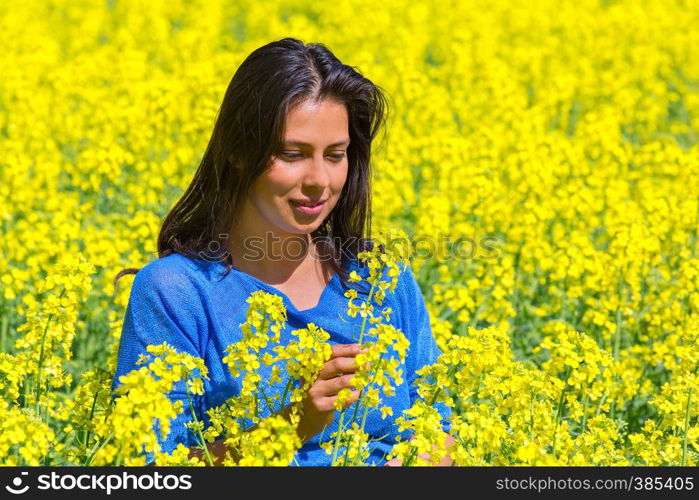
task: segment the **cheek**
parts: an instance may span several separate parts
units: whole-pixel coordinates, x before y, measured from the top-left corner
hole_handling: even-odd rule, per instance
[[[287,194],[297,183],[296,177],[292,171],[273,167],[269,171],[261,176],[261,180],[266,188],[267,193],[271,196],[282,196]]]
[[[333,178],[333,187],[335,191],[340,192],[344,186],[347,180],[348,176],[348,168],[346,165],[345,168],[340,170]]]

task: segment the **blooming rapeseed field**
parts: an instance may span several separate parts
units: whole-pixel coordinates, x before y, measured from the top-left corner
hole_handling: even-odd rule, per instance
[[[416,436],[394,447],[394,456],[416,466],[427,451],[437,462],[448,450],[458,465],[699,465],[699,152],[699,2],[677,0],[396,1],[336,0],[331,2],[203,0],[30,0],[0,5],[0,435],[0,463],[8,465],[143,465],[142,449],[155,452],[158,464],[209,464],[211,456],[189,459],[182,447],[170,455],[159,452],[152,424],[157,420],[163,433],[182,407],[165,397],[175,381],[184,379],[191,394],[200,393],[206,366],[166,345],[151,346],[113,404],[109,391],[131,278],[126,276],[114,291],[111,279],[124,267],[141,266],[157,258],[155,243],[160,221],[188,183],[206,146],[223,93],[237,66],[254,48],[287,36],[324,44],[388,92],[393,102],[387,140],[376,146],[373,216],[377,229],[402,229],[415,243],[411,263],[425,296],[442,358],[419,374],[421,401],[395,421]],[[242,395],[211,414],[211,427],[193,421],[191,428],[203,442],[223,433],[236,454],[228,457],[228,464],[289,464],[299,444],[291,418],[258,418],[250,401],[259,396],[258,364],[285,361],[289,376],[310,381],[328,355],[327,334],[314,325],[296,332],[299,342],[274,348],[275,356],[258,357],[261,348],[274,345],[285,310],[272,296],[253,294],[243,341],[230,347],[227,365],[247,381]],[[392,414],[380,401],[401,379],[396,368],[407,347],[403,334],[382,322],[390,313],[378,302],[391,285],[377,274],[369,278],[376,300],[373,305],[348,296],[348,310],[365,318],[361,404]],[[361,464],[367,453],[359,405],[342,411],[345,428],[326,444],[337,465]],[[446,451],[438,416],[431,404],[438,401],[453,406],[452,430],[457,445]],[[375,269],[395,278],[404,254],[366,255]],[[288,401],[299,402],[301,389],[289,386]],[[256,428],[243,434],[240,421],[255,421]]]

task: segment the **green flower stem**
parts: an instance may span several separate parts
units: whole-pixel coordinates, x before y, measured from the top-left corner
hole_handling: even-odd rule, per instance
[[[339,448],[339,444],[341,436],[344,431],[343,422],[344,422],[345,408],[343,408],[340,415],[340,419],[338,424],[338,428],[334,446],[333,445],[332,464],[335,464]],[[361,345],[366,328],[367,315],[363,317],[358,343]],[[367,305],[371,303],[376,283],[372,283],[368,298],[363,302]],[[356,415],[356,407],[355,412],[351,422],[354,422]],[[360,393],[360,400],[364,392]],[[356,404],[359,406],[359,400]]]
[[[290,376],[288,380],[282,396],[280,407],[283,408],[285,407],[285,402],[288,391],[290,388],[292,384],[292,379]]]
[[[7,352],[10,350],[6,346],[6,342],[9,326],[9,313],[2,316],[2,324],[0,327],[0,352]]]
[[[595,416],[597,416],[600,414],[601,408],[603,404],[606,400],[609,394],[606,391],[600,399],[595,410]]]
[[[340,417],[337,434],[333,451],[333,456],[332,463],[336,464],[337,455],[339,448],[340,437],[345,430],[343,426],[345,413],[345,408],[343,408]],[[355,408],[349,427],[354,425],[361,402],[364,395],[364,389],[361,389],[359,399],[355,404]],[[375,289],[379,280],[375,280],[372,284],[367,298],[363,302],[366,306],[370,306]],[[367,320],[369,313],[363,317],[358,342],[361,346],[366,329]],[[373,382],[381,363],[379,363],[369,385]],[[379,277],[382,273],[386,266],[383,264],[379,270]],[[362,424],[362,432],[364,429],[365,417],[364,416]],[[347,454],[345,457],[345,466],[347,463]],[[368,410],[366,407],[365,411],[365,415]],[[383,357],[379,357],[381,362]]]
[[[105,440],[96,442],[92,449],[83,464],[83,466],[89,466],[91,463],[96,453],[115,436],[113,433],[110,433]],[[119,462],[121,461],[121,457],[119,454],[118,461]]]
[[[360,395],[356,404],[352,419],[350,426],[354,424],[356,420],[357,412],[358,414],[358,409],[361,405],[362,400],[364,393],[364,389],[360,390]],[[380,370],[382,363],[384,359],[382,354],[381,354],[375,371],[374,372],[371,380],[368,385],[370,385],[374,383],[377,374]]]
[[[43,364],[45,355],[45,342],[49,326],[54,315],[52,312],[47,318],[47,322],[42,335],[39,360],[38,362],[36,379],[35,394],[35,413],[39,417],[42,375]],[[57,299],[61,299],[65,293],[66,289],[63,289]]]
[[[617,308],[615,313],[616,327],[614,339],[613,352],[614,361],[618,361],[619,353],[621,344],[622,314],[621,306],[622,292],[622,288],[624,273],[623,269],[619,279],[617,289],[618,301]]]
[[[256,424],[259,420],[258,410],[259,402],[259,398],[257,389],[254,393],[253,404],[254,404],[253,413],[253,419]]]
[[[692,248],[692,259],[696,258],[697,254],[697,241],[699,238],[699,197],[697,197],[696,204],[697,209],[696,212],[695,219],[694,236]]]
[[[358,344],[361,345],[365,331],[368,314],[363,317]],[[370,305],[376,285],[376,283],[373,283],[370,290],[368,298],[363,302],[368,305],[366,306]]]
[[[685,466],[686,462],[687,446],[687,441],[689,422],[691,402],[692,388],[690,387],[687,394],[687,403],[685,413],[683,436],[683,448],[682,452],[681,465]]]
[[[362,421],[361,428],[363,432],[364,428],[369,409],[369,407],[365,407],[362,418]],[[357,464],[353,462],[352,464],[348,464],[349,456],[349,454],[345,454],[345,459],[343,465],[345,467],[349,465],[360,465],[362,464]],[[361,451],[359,449],[361,445],[361,442],[358,443],[357,452]]]
[[[259,421],[259,387],[254,393],[254,420],[255,422]],[[265,333],[265,335],[268,335],[269,326],[268,325],[268,321],[266,317],[263,317],[261,327],[259,331]],[[257,353],[259,357],[259,350]]]
[[[98,388],[93,399],[93,401],[91,407],[90,415],[88,421],[90,421],[91,422],[94,416],[94,413],[96,406],[97,399],[99,395],[99,388]],[[89,445],[89,440],[91,436],[91,432],[89,429],[86,432],[85,437],[84,448],[85,446],[86,450]]]
[[[338,424],[338,428],[335,441],[333,448],[332,460],[331,465],[335,465],[337,458],[337,454],[339,450],[339,444],[340,440],[343,430],[343,423],[345,412],[345,408],[343,408],[340,415],[340,419]]]
[[[336,459],[339,448],[339,444],[340,438],[342,434],[346,429],[343,425],[345,413],[346,408],[343,408],[341,412],[335,443],[333,450],[333,458],[332,463],[335,464]],[[360,390],[360,395],[357,402],[355,402],[355,409],[352,418],[351,423],[348,424],[347,428],[351,428],[355,421],[357,416],[358,408],[360,407],[362,398],[364,394],[364,389]],[[373,383],[377,372],[380,367],[383,358],[382,354],[379,359],[379,363],[376,370],[369,384]]]
[[[568,368],[564,382],[565,382],[564,388],[562,389],[557,408],[555,424],[552,443],[552,455],[555,456],[557,435],[557,430],[560,424],[561,419],[565,393],[568,387],[567,381],[572,371],[570,367]]]
[[[354,425],[357,415],[359,407],[360,408],[362,400],[364,393],[364,389],[362,389],[359,396],[358,400],[355,404],[355,407],[351,422],[348,426],[350,428]],[[377,374],[380,370],[382,364],[383,358],[383,354],[379,357],[379,361],[377,367],[373,374],[372,378],[368,385],[370,385],[374,383]],[[365,413],[362,422],[361,430],[364,431],[364,423],[366,419],[366,414],[370,408],[365,406]],[[345,467],[347,464],[347,454],[345,457]]]
[[[202,430],[191,400],[189,389],[185,383],[186,394],[189,406],[197,430],[197,434],[207,460],[208,466],[214,466],[214,462],[212,458],[202,432]]]
[[[47,320],[47,323],[43,333],[42,338],[40,350],[40,355],[38,364],[37,369],[37,373],[35,377],[36,382],[34,390],[35,394],[35,414],[39,417],[39,405],[40,389],[42,374],[42,368],[44,357],[44,349],[46,336],[49,325],[54,314],[50,314]]]
[[[589,399],[587,394],[585,394],[584,401],[583,414],[583,418],[581,428],[581,434],[583,434],[584,433],[586,429],[587,411]]]
[[[530,441],[533,441],[534,417],[534,394],[533,390],[530,394],[530,408],[529,437]]]
[[[270,404],[270,401],[263,389],[261,386],[259,389],[259,391],[261,394],[267,408],[270,414],[274,414],[274,410]]]
[[[477,383],[472,396],[472,404],[477,405],[480,399],[479,394],[480,389],[482,382],[484,378],[484,370],[482,370],[477,381]]]

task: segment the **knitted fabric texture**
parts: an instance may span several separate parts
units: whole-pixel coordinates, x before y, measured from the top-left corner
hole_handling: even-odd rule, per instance
[[[347,315],[347,302],[339,275],[335,274],[324,290],[317,306],[299,311],[284,293],[272,286],[234,267],[224,276],[226,266],[223,262],[189,258],[175,253],[147,264],[136,274],[130,294],[120,340],[117,366],[112,385],[113,390],[119,385],[119,377],[138,367],[135,363],[148,345],[157,345],[166,342],[178,350],[203,359],[209,371],[209,380],[204,380],[204,395],[193,397],[193,406],[198,418],[208,424],[207,409],[220,405],[240,391],[240,377],[233,377],[223,359],[227,346],[241,340],[241,328],[249,304],[245,301],[253,291],[261,290],[281,296],[287,311],[287,322],[281,333],[282,342],[292,339],[290,332],[313,323],[328,332],[331,344],[356,343],[362,320],[360,314],[353,318]],[[419,397],[412,383],[416,377],[416,370],[437,360],[440,353],[433,336],[424,299],[410,267],[402,265],[395,292],[387,291],[383,306],[393,308],[390,323],[404,333],[411,343],[402,369],[404,382],[396,388],[395,395],[383,398],[382,405],[393,408],[393,415],[382,419],[378,408],[368,413],[364,429],[371,438],[369,465],[381,465],[400,434],[402,439],[409,437],[405,432],[398,433],[395,419]],[[168,397],[173,401],[183,400],[184,411],[172,421],[170,433],[164,441],[158,436],[163,452],[169,453],[181,443],[189,447],[198,445],[194,435],[183,423],[193,420],[183,383],[177,383]],[[339,412],[335,412],[334,422],[322,432],[307,441],[297,453],[293,465],[312,466],[328,466],[331,458],[319,445],[337,430]],[[355,259],[345,259],[342,266],[349,271],[355,270],[363,277],[368,276],[368,267]],[[443,426],[448,431],[451,409],[438,402],[435,406],[443,418]],[[144,452],[149,464],[153,461],[153,454]]]

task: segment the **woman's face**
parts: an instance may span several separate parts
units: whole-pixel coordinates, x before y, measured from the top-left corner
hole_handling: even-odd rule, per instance
[[[335,101],[324,100],[319,103],[305,102],[295,107],[287,114],[283,146],[280,153],[270,159],[270,167],[256,179],[251,187],[243,212],[243,224],[258,234],[268,231],[275,233],[310,234],[320,226],[337,204],[348,174],[347,148],[349,144],[348,115],[344,105]]]

